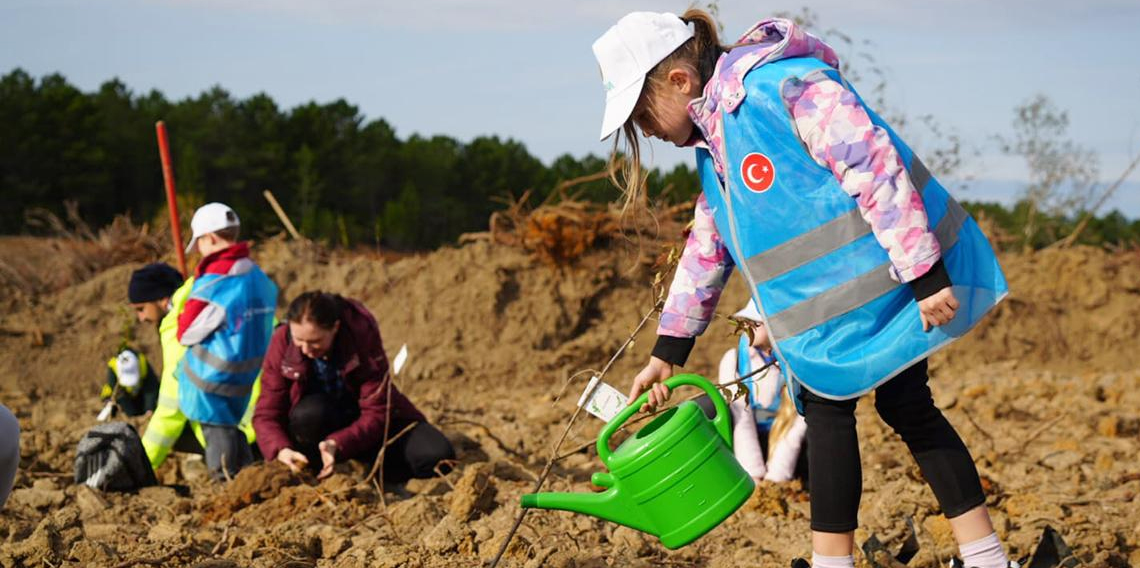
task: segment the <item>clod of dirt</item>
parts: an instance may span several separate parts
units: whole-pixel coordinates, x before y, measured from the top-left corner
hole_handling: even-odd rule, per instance
[[[75,496],[75,500],[80,510],[83,519],[87,519],[92,517],[107,509],[110,505],[97,491],[85,485],[80,485],[76,487]]]
[[[29,537],[12,546],[8,559],[0,555],[0,566],[36,566],[59,565],[76,543],[83,539],[84,535],[80,526],[78,509],[71,507],[67,507],[43,519]]]
[[[762,515],[783,517],[788,515],[788,504],[785,495],[785,490],[782,486],[772,483],[761,482],[757,484],[755,491],[742,508],[747,511],[754,511]]]
[[[68,556],[72,559],[76,560],[87,566],[103,566],[110,565],[114,555],[114,550],[104,543],[84,539],[75,543]]]
[[[436,499],[417,498],[404,500],[390,505],[388,509],[388,516],[394,525],[411,534],[419,534],[437,525],[446,513],[438,503]]]
[[[449,510],[449,514],[457,520],[466,521],[476,516],[488,513],[495,508],[495,498],[497,491],[491,474],[492,468],[489,464],[474,464],[466,467],[451,496]]]
[[[13,506],[21,506],[43,511],[54,509],[63,504],[66,499],[64,491],[57,489],[49,482],[45,484],[45,480],[38,480],[33,487],[14,490],[10,497]]]
[[[284,465],[274,461],[247,467],[241,470],[235,478],[225,486],[224,492],[206,505],[204,509],[203,519],[207,522],[214,522],[227,519],[239,510],[277,495],[283,488],[300,483],[300,479]]]
[[[469,554],[474,551],[474,543],[475,531],[471,530],[464,522],[449,514],[435,527],[424,535],[421,544],[429,550],[436,554],[454,553]]]

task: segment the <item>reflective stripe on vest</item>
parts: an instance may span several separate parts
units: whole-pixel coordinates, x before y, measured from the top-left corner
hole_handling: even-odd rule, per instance
[[[862,216],[859,209],[852,210],[813,230],[748,259],[746,263],[750,272],[758,282],[768,281],[826,255],[872,232],[871,226]],[[932,176],[918,157],[911,158],[909,172],[913,185],[921,196]]]
[[[259,370],[262,362],[262,357],[253,358],[242,361],[232,362],[217,356],[210,352],[200,344],[196,344],[191,349],[191,353],[196,357],[214,369],[222,373],[239,374],[243,374],[253,372]]]
[[[794,336],[865,304],[901,285],[890,277],[890,263],[887,262],[861,276],[826,291],[814,297],[768,317],[770,329],[777,338]],[[950,199],[946,213],[936,226],[934,233],[942,251],[947,251],[956,244],[959,232],[968,215],[957,201]]]
[[[183,369],[185,378],[189,379],[194,386],[206,393],[232,398],[246,397],[250,395],[253,387],[252,383],[244,385],[238,384],[226,384],[207,381],[198,376],[189,365],[184,365]]]

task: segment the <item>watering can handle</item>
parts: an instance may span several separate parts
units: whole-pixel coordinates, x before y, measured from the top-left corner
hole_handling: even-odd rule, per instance
[[[718,433],[731,448],[732,442],[731,417],[728,406],[717,389],[710,381],[696,374],[683,374],[674,376],[664,381],[664,385],[672,390],[679,386],[686,385],[694,386],[703,389],[712,401],[716,409],[716,415],[712,422]],[[647,402],[649,393],[645,392],[610,421],[605,426],[597,441],[596,446],[600,458],[609,468],[609,463],[612,453],[609,447],[609,440],[616,431]]]

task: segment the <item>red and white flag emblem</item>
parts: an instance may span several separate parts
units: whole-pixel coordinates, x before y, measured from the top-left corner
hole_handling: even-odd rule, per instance
[[[776,173],[773,163],[766,155],[759,153],[750,153],[742,160],[740,168],[740,175],[746,187],[750,190],[759,193],[766,191],[772,186]]]

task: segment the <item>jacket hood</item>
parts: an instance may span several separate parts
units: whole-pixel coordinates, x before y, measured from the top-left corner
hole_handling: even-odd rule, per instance
[[[723,103],[725,112],[733,112],[745,98],[744,79],[748,72],[767,63],[795,57],[811,57],[821,60],[835,68],[839,68],[839,60],[833,48],[819,38],[808,33],[788,19],[773,18],[760,21],[742,35],[728,52],[723,55],[718,62],[712,78],[706,86],[702,97],[694,100],[690,108],[698,113],[713,112]]]

